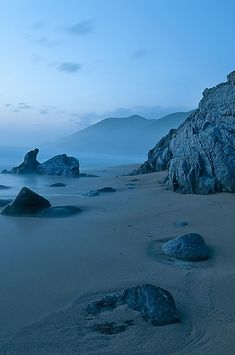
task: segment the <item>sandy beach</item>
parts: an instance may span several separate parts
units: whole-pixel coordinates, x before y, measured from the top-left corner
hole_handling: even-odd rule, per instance
[[[159,183],[165,173],[156,173],[134,177],[122,176],[134,167],[126,166],[97,171],[93,171],[100,177],[71,179],[67,178],[46,177],[38,183],[34,190],[50,200],[53,206],[64,205],[75,205],[82,209],[81,213],[73,217],[52,219],[0,216],[0,354],[163,354],[235,354],[235,262],[234,258],[235,242],[234,234],[235,226],[234,212],[235,206],[235,194],[221,193],[210,195],[181,195],[168,190]],[[83,310],[90,301],[111,291],[123,289],[141,283],[151,283],[166,289],[174,296],[181,323],[155,327],[141,319],[136,312],[124,309],[101,316],[112,321],[126,318],[134,321],[126,331],[112,335],[105,335],[90,330],[89,323],[83,316]],[[209,247],[210,256],[209,260],[198,262],[175,262],[167,260],[160,254],[160,247],[163,240],[191,232],[200,233]],[[111,193],[101,194],[95,197],[83,197],[81,194],[110,185],[118,191]],[[48,188],[49,183],[64,181],[68,185],[63,188]],[[5,191],[3,197],[12,197],[17,189]],[[174,222],[183,220],[189,223],[183,227],[177,227]]]

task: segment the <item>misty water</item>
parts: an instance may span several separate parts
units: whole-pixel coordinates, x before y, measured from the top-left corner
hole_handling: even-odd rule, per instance
[[[0,190],[0,198],[10,198],[14,197],[21,187],[26,186],[36,191],[42,190],[55,182],[66,182],[69,178],[58,176],[48,176],[26,175],[22,175],[0,174],[0,185],[8,186],[11,189]],[[80,163],[80,169],[82,173],[90,173],[99,174],[103,172],[106,168],[115,166],[133,164],[139,163],[145,159],[142,157],[137,157],[119,156],[96,154],[78,154],[75,152],[65,152],[69,155],[71,155],[79,159]],[[15,166],[19,165],[23,160],[24,155],[30,149],[26,148],[0,148],[0,171],[6,169],[8,170]],[[39,157],[38,156],[39,161],[45,161],[53,156],[62,153],[58,151],[51,151],[44,149],[46,150],[40,150]],[[63,189],[60,189],[58,193],[63,194]],[[55,194],[51,190],[50,195]]]

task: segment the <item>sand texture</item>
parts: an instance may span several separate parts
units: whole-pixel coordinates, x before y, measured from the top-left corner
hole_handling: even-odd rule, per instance
[[[193,354],[235,354],[235,217],[235,194],[223,193],[208,196],[196,195],[181,195],[165,189],[159,182],[165,173],[156,173],[135,177],[121,176],[132,168],[119,168],[97,172],[98,178],[47,178],[35,187],[35,191],[50,200],[52,206],[71,205],[81,208],[83,212],[67,218],[45,218],[0,216],[0,354],[32,355],[37,354],[163,354]],[[168,290],[174,297],[181,322],[163,326],[153,326],[142,319],[138,313],[123,306],[103,313],[94,318],[87,317],[85,311],[88,303],[110,292],[142,283],[150,283]],[[209,250],[209,260],[191,262],[168,259],[162,255],[161,246],[163,242],[186,233],[198,233],[203,236]],[[120,331],[111,335],[100,332],[96,325],[104,322],[115,323]],[[87,192],[97,190],[105,187],[114,187],[116,193],[101,193],[94,197],[84,196]],[[13,188],[1,195],[1,199],[14,197],[15,190],[12,179],[9,184]],[[51,183],[66,183],[64,188],[49,187]],[[181,227],[180,221],[187,221]]]

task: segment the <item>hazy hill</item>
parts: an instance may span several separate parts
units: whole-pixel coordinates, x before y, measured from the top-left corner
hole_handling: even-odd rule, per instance
[[[178,112],[167,115],[160,119],[147,119],[141,116],[135,115],[125,118],[108,118],[101,121],[72,135],[62,139],[57,144],[57,146],[63,146],[63,149],[71,150],[80,153],[113,154],[111,155],[145,156],[147,150],[151,148],[161,137],[168,133],[169,129],[176,128],[189,116],[190,112]]]

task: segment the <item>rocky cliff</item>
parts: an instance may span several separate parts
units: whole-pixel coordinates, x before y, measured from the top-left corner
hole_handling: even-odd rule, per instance
[[[163,138],[159,142],[148,154],[148,159],[135,173],[139,174],[165,170],[168,170],[167,183],[170,189],[177,192],[184,193],[208,194],[222,191],[227,192],[235,192],[235,71],[228,75],[227,81],[216,86],[210,89],[205,89],[203,93],[203,97],[199,104],[198,109],[194,112],[180,125],[178,129],[172,130]]]

